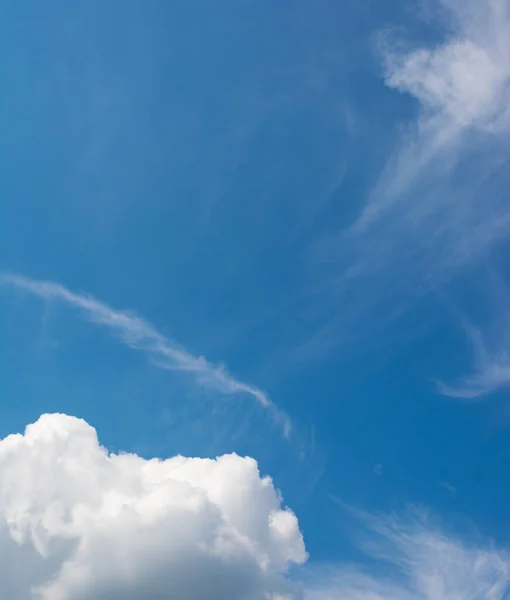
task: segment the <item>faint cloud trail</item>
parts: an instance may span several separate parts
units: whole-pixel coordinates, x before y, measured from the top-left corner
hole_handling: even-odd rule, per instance
[[[163,369],[187,372],[193,374],[198,384],[209,389],[213,389],[226,394],[247,394],[256,400],[258,404],[268,411],[276,424],[281,427],[286,438],[291,436],[292,424],[288,415],[276,407],[267,394],[255,386],[239,380],[230,374],[224,366],[212,364],[202,356],[195,356],[161,334],[152,324],[131,312],[117,310],[89,295],[75,293],[59,283],[32,279],[18,274],[5,273],[0,275],[0,284],[24,290],[45,300],[59,300],[81,311],[90,322],[104,326],[117,335],[121,342],[132,349],[140,351],[147,355],[156,366]]]
[[[307,600],[506,600],[510,589],[510,557],[506,549],[455,535],[439,526],[436,518],[421,507],[409,507],[406,511],[387,515],[372,514],[354,509],[350,511],[362,526],[359,536],[359,545],[368,560],[363,564],[349,564],[329,565],[318,569],[315,573],[310,569],[312,576],[305,596]]]
[[[495,342],[489,343],[482,330],[466,322],[464,326],[470,341],[474,358],[473,374],[453,384],[447,384],[443,382],[438,382],[438,389],[443,395],[460,399],[478,399],[500,390],[510,385],[510,368],[509,329],[507,324],[500,324],[500,332]]]

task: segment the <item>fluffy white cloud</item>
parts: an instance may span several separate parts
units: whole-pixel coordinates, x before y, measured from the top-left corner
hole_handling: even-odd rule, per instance
[[[23,434],[11,435],[0,441],[0,597],[15,600],[298,600],[449,600],[503,600],[510,591],[510,558],[507,553],[487,545],[472,545],[437,528],[423,511],[385,517],[356,513],[365,527],[362,546],[370,560],[363,566],[341,564],[326,568],[311,567],[313,575],[302,589],[287,578],[289,565],[305,563],[307,557],[296,517],[291,511],[282,507],[282,500],[269,477],[261,477],[255,460],[231,454],[213,460],[181,457],[147,460],[132,454],[110,454],[99,445],[95,430],[81,419],[58,414],[44,415]]]
[[[362,515],[363,522],[367,526],[364,548],[370,560],[365,568],[354,566],[333,568],[321,570],[312,586],[306,600],[504,600],[510,591],[510,558],[507,553],[490,546],[473,545],[447,534],[432,524],[424,512],[416,512],[402,516],[382,517]]]
[[[307,557],[296,517],[290,510],[282,508],[282,500],[269,477],[261,477],[255,460],[231,454],[212,460],[178,456],[164,460],[146,460],[134,454],[110,454],[99,445],[95,430],[83,420],[60,414],[44,415],[21,434],[11,435],[0,441],[0,597],[12,600],[140,600],[162,600],[174,598],[181,600],[263,600],[298,597],[298,593],[285,576],[290,563],[303,563]]]

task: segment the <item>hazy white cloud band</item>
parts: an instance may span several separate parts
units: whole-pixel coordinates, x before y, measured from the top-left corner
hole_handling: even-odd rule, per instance
[[[272,417],[283,429],[286,436],[290,436],[291,424],[289,417],[282,411],[277,408],[265,392],[250,384],[241,381],[230,375],[224,367],[212,364],[203,357],[196,357],[171,341],[154,328],[152,324],[131,312],[116,310],[91,296],[75,293],[59,283],[31,279],[17,274],[1,274],[0,284],[13,286],[31,293],[45,300],[55,300],[63,302],[79,310],[92,322],[107,328],[117,335],[120,340],[130,348],[144,352],[160,368],[183,371],[192,374],[200,385],[227,394],[245,394],[250,396],[271,413]]]

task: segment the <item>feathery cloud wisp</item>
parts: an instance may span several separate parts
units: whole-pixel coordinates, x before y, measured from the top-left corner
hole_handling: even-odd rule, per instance
[[[22,289],[45,300],[58,300],[78,309],[87,319],[112,331],[126,346],[144,353],[160,368],[183,371],[192,374],[200,385],[227,394],[246,394],[253,398],[272,415],[273,419],[282,427],[286,438],[290,435],[292,428],[290,418],[275,406],[267,394],[255,386],[241,381],[230,375],[224,367],[211,364],[202,356],[196,357],[157,331],[154,326],[134,313],[116,310],[91,296],[75,293],[58,283],[31,279],[17,274],[3,274],[0,278],[0,283]]]
[[[382,57],[385,85],[415,101],[416,116],[404,124],[404,129],[352,225],[320,240],[311,248],[313,270],[324,274],[326,285],[321,281],[320,290],[332,296],[334,316],[327,315],[318,332],[299,349],[300,356],[315,356],[336,346],[340,340],[358,336],[364,322],[386,320],[406,309],[410,299],[440,285],[457,273],[486,258],[490,250],[510,238],[510,209],[506,191],[510,184],[510,155],[508,141],[510,133],[510,3],[506,0],[433,0],[442,31],[433,30],[436,40],[440,32],[442,39],[421,45],[412,39],[407,43],[392,39],[388,31],[380,35],[378,48]],[[369,320],[368,312],[380,313]]]
[[[376,562],[364,568],[355,566],[335,567],[319,571],[316,584],[312,585],[306,600],[504,600],[510,590],[510,557],[508,553],[489,546],[471,545],[446,533],[430,523],[430,518],[422,511],[412,511],[409,515],[384,517],[362,514],[367,534],[363,545],[367,555]]]
[[[510,385],[510,350],[509,346],[510,332],[508,326],[498,333],[496,344],[491,344],[485,338],[482,330],[465,322],[465,327],[471,346],[474,358],[473,374],[460,380],[456,383],[450,384],[439,382],[438,387],[441,393],[452,398],[467,399],[477,399],[488,395]]]
[[[381,45],[386,84],[391,88],[414,97],[420,106],[418,118],[399,151],[390,161],[356,227],[363,229],[384,214],[415,184],[430,175],[431,168],[435,177],[454,167],[473,141],[468,139],[469,134],[484,134],[492,136],[509,133],[510,126],[510,6],[507,0],[438,0],[438,5],[446,19],[449,32],[445,41],[432,47],[412,48],[402,44],[394,44],[384,41]],[[445,204],[441,198],[437,202]]]

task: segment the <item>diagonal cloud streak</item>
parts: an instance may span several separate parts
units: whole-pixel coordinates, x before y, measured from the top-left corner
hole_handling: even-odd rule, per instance
[[[24,290],[45,300],[58,300],[78,309],[91,322],[105,327],[115,334],[129,348],[140,351],[147,355],[155,365],[163,369],[187,372],[193,375],[198,383],[206,388],[216,390],[225,394],[245,394],[250,396],[271,415],[274,420],[283,430],[285,437],[289,439],[292,428],[290,418],[284,412],[277,408],[265,392],[255,386],[236,379],[221,365],[212,364],[202,356],[195,356],[161,334],[152,324],[131,312],[117,310],[91,296],[73,292],[61,284],[49,281],[36,280],[17,274],[1,274],[0,284],[12,286]]]

